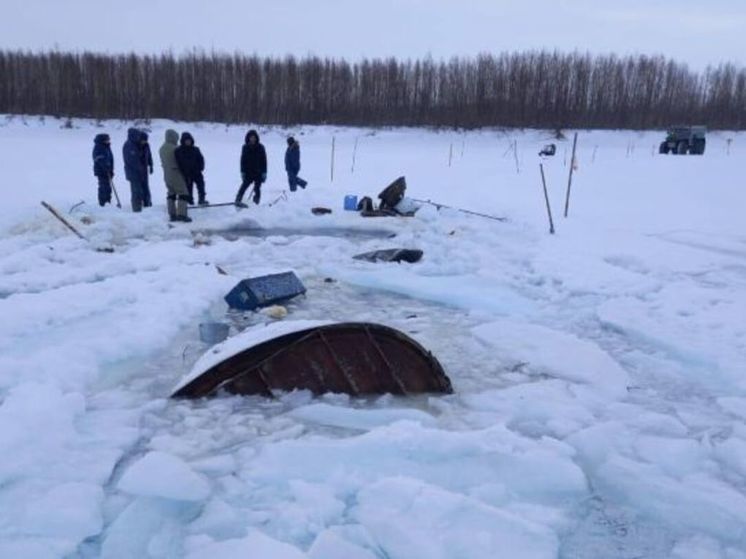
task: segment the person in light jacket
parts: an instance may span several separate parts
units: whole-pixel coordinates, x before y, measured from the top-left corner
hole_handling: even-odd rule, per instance
[[[188,208],[189,195],[185,179],[178,164],[175,153],[178,147],[179,136],[178,132],[172,129],[168,129],[165,133],[165,141],[159,150],[159,154],[164,176],[164,181],[166,185],[168,193],[167,198],[167,207],[170,221],[190,222],[193,220],[187,216]]]

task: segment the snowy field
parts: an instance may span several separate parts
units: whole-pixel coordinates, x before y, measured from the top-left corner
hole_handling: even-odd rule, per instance
[[[0,241],[0,557],[34,559],[69,557],[141,558],[384,559],[604,558],[745,559],[746,547],[746,135],[711,133],[705,157],[659,156],[654,152],[662,133],[581,132],[569,219],[562,217],[571,141],[558,142],[558,155],[544,162],[557,233],[549,236],[536,153],[551,135],[536,131],[442,132],[400,129],[380,131],[323,127],[297,129],[259,128],[271,167],[262,205],[239,211],[231,207],[191,211],[194,222],[168,227],[160,166],[151,180],[155,207],[132,215],[120,157],[128,123],[75,122],[70,130],[54,119],[0,117],[0,165],[3,177]],[[353,399],[296,392],[272,399],[229,397],[197,402],[169,401],[170,390],[207,348],[198,338],[199,322],[230,319],[234,329],[259,328],[272,320],[264,314],[228,315],[222,297],[240,278],[291,269],[299,275],[309,292],[289,305],[289,320],[372,320],[403,329],[435,353],[452,379],[455,394],[443,397]],[[192,132],[206,157],[208,200],[232,201],[240,179],[237,160],[247,127],[153,122],[151,140],[155,153],[168,126]],[[425,205],[414,218],[365,219],[341,209],[345,193],[373,196],[399,175],[406,175],[409,195],[509,218],[503,223]],[[89,152],[95,132],[112,134],[117,186],[125,208],[98,208]],[[300,139],[307,190],[287,194],[282,160],[287,132]],[[351,260],[360,251],[394,247],[419,248],[426,254],[419,264],[375,264]],[[75,239],[39,205],[46,199],[77,225],[92,242]],[[336,141],[335,178],[330,182],[331,137]],[[308,211],[319,204],[335,211],[319,218]],[[235,233],[249,227],[268,229],[261,236]],[[100,246],[114,246],[113,255],[95,251]],[[508,147],[516,140],[519,162]]]

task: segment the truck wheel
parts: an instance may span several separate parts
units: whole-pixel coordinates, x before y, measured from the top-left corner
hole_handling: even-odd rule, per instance
[[[667,142],[662,142],[660,145],[659,149],[659,153],[662,154],[668,154],[669,152],[669,150]]]
[[[680,141],[677,145],[676,149],[676,153],[682,155],[686,154],[688,149],[688,143],[685,141]]]
[[[699,140],[695,142],[694,147],[691,153],[694,154],[699,155],[703,155],[705,151],[705,147],[706,143],[704,139],[703,140]]]

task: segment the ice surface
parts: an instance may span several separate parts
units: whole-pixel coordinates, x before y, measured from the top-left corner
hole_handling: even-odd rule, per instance
[[[192,471],[186,463],[177,457],[160,451],[153,451],[138,460],[128,468],[118,483],[118,489],[134,495],[156,497],[184,501],[201,501],[206,499],[210,492],[208,483],[199,475]]]
[[[113,136],[120,197],[129,197],[118,154],[129,123],[77,121],[72,129],[60,128],[60,121],[0,117],[0,160],[7,186],[0,217],[0,556],[38,558],[255,556],[365,559],[403,557],[705,558],[744,559],[746,503],[746,236],[742,225],[746,191],[738,181],[746,135],[712,132],[705,157],[658,157],[659,133],[581,132],[569,219],[560,218],[568,169],[562,141],[556,157],[544,163],[558,234],[548,235],[536,153],[550,132],[378,130],[306,127],[291,131],[302,141],[304,175],[310,187],[278,202],[238,212],[232,207],[193,211],[194,224],[168,226],[160,175],[151,182],[156,206],[139,214],[97,205],[89,158],[92,136],[104,129]],[[170,401],[173,385],[250,344],[307,325],[344,320],[379,322],[400,329],[432,350],[448,372],[456,393],[440,397],[354,399],[341,395],[281,394],[278,398],[222,397],[207,401]],[[208,161],[207,188],[211,201],[231,200],[235,194],[237,150],[243,141],[244,127],[153,121],[151,138],[157,147],[165,127],[190,128]],[[288,303],[286,319],[272,323],[263,313],[228,313],[222,298],[241,278],[295,269],[309,293]],[[414,218],[369,220],[341,210],[344,194],[374,195],[404,173],[410,196],[510,218],[503,223],[424,205]],[[264,199],[275,200],[286,186],[280,162],[288,130],[263,128],[271,168]],[[418,265],[357,262],[352,255],[393,245],[424,250]],[[199,341],[198,323],[212,320],[228,321],[239,334],[212,349]],[[71,236],[38,205],[42,198],[54,204],[94,241],[90,245]],[[356,170],[328,180],[330,136],[335,135],[338,162],[349,160],[358,139]],[[512,141],[518,140],[520,174],[512,157],[501,157]],[[266,230],[263,235],[223,235],[246,228]],[[447,166],[450,143],[466,148]],[[332,207],[332,215],[312,216],[311,206]],[[94,251],[99,244],[114,246],[113,255]]]

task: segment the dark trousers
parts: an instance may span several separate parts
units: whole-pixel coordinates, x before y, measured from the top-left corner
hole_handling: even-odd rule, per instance
[[[146,184],[143,180],[136,179],[129,180],[131,192],[131,204],[133,212],[140,212],[144,205],[145,200]]]
[[[99,205],[103,207],[106,204],[111,202],[112,191],[111,186],[111,180],[109,177],[101,176],[97,176],[98,182],[98,199]]]
[[[253,183],[253,202],[258,205],[260,202],[262,181],[260,177],[249,176],[247,175],[243,177],[242,183],[237,194],[236,199],[237,202],[241,202],[246,191]]]
[[[288,170],[288,179],[290,190],[294,193],[299,185],[302,188],[306,188],[308,183],[303,179],[299,177],[297,173],[294,173]]]
[[[201,204],[205,200],[206,196],[205,187],[205,182],[202,173],[199,173],[192,176],[185,177],[189,193],[189,202],[192,206],[194,203],[194,196],[193,198],[195,184],[196,184],[198,195],[198,200]]]
[[[147,175],[146,175],[142,183],[142,201],[144,207],[152,207],[152,201],[151,192],[149,186],[149,179]]]

